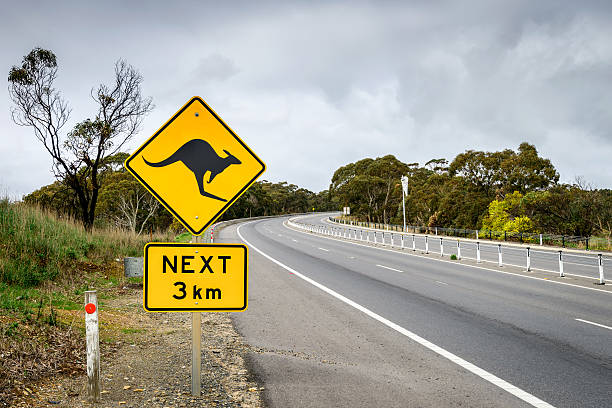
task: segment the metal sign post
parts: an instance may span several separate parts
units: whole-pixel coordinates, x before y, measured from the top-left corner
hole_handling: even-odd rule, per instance
[[[403,232],[406,232],[406,223],[405,204],[405,196],[407,195],[408,191],[408,177],[406,176],[402,176],[401,179],[403,194],[402,193],[403,214]]]
[[[192,356],[191,379],[191,392],[192,396],[200,396],[201,392],[201,312],[192,312]],[[200,236],[192,235],[192,243],[196,243],[201,242]]]

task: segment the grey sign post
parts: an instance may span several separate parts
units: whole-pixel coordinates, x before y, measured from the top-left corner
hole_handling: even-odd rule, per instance
[[[403,214],[403,232],[406,232],[406,224],[405,203],[405,196],[407,195],[408,191],[408,177],[406,176],[402,176],[401,179],[402,189],[403,195],[402,193]]]

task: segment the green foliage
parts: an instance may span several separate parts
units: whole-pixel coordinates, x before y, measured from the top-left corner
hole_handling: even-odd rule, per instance
[[[453,260],[457,260],[457,256],[455,254],[451,254],[450,259]]]
[[[366,221],[402,224],[402,192],[399,182],[401,175],[407,175],[409,180],[408,194],[405,198],[407,224],[419,226],[480,229],[518,234],[539,231],[562,235],[587,236],[598,234],[612,241],[612,190],[590,190],[579,183],[572,185],[558,185],[559,176],[550,160],[540,157],[535,147],[523,142],[516,151],[508,149],[497,152],[489,152],[469,150],[456,156],[450,164],[443,158],[430,160],[421,167],[417,163],[405,164],[390,156],[375,159],[367,158],[341,167],[334,173],[330,190],[335,209],[350,205],[352,215]]]
[[[222,220],[260,216],[276,215],[314,211],[326,211],[333,208],[329,200],[329,195],[326,190],[317,194],[308,190],[286,182],[273,183],[265,180],[255,183],[222,215]]]
[[[527,209],[524,200],[524,196],[520,192],[516,191],[511,194],[509,194],[502,200],[494,200],[489,205],[488,215],[482,220],[482,229],[485,231],[501,232],[524,233],[529,233],[536,232],[535,224],[529,217],[525,215]]]
[[[400,177],[408,173],[410,166],[398,160],[392,154],[375,159],[367,158],[341,167],[334,173],[330,187],[330,193],[332,202],[337,209],[346,206],[350,206],[352,215],[365,218],[367,221],[387,223],[395,216],[401,204],[401,195],[402,189],[399,183]]]
[[[139,238],[118,231],[104,230],[95,230],[89,234],[83,227],[67,220],[62,220],[38,209],[22,204],[12,204],[6,200],[0,200],[0,282],[23,287],[32,287],[57,278],[60,272],[75,272],[82,262],[109,262],[118,257],[140,255],[148,237]],[[157,240],[168,240],[170,238],[157,236]]]

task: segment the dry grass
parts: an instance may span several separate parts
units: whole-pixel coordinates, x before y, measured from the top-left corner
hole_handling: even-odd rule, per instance
[[[96,229],[88,233],[77,221],[63,219],[40,209],[0,199],[0,406],[10,406],[9,400],[17,389],[23,391],[27,385],[41,378],[66,373],[82,373],[84,366],[84,329],[82,325],[83,291],[96,288],[101,307],[106,300],[118,296],[124,284],[122,258],[126,256],[141,256],[145,243],[151,241],[175,241],[172,234],[158,234],[139,236],[116,229]],[[117,322],[117,329],[109,332],[116,333],[105,341],[111,342],[121,335],[122,322]]]

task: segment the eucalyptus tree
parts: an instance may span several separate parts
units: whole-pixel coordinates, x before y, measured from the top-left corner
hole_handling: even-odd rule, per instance
[[[34,47],[23,59],[20,65],[13,66],[8,74],[9,94],[13,102],[12,115],[13,121],[18,125],[31,127],[35,135],[52,158],[52,170],[56,179],[73,191],[78,201],[80,218],[85,228],[90,230],[93,225],[99,193],[102,186],[102,181],[99,174],[106,158],[115,154],[138,132],[144,116],[153,109],[152,98],[143,97],[141,92],[142,76],[136,69],[123,60],[115,62],[114,80],[110,85],[102,84],[91,90],[90,94],[98,109],[93,118],[87,118],[79,122],[68,132],[63,131],[69,121],[71,110],[67,102],[54,86],[58,70],[57,57],[52,51]]]

